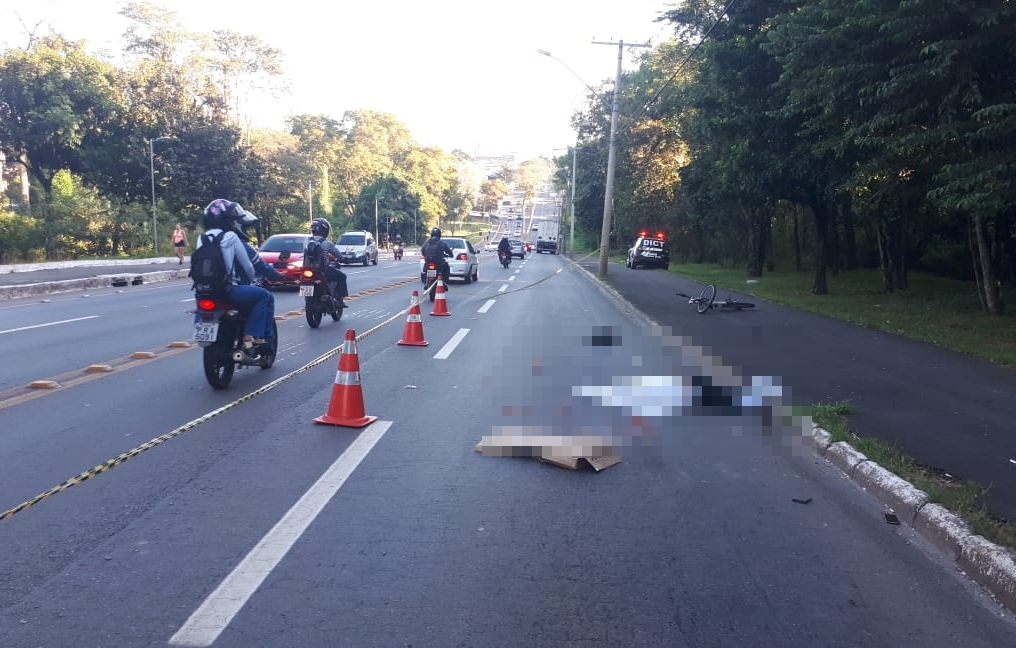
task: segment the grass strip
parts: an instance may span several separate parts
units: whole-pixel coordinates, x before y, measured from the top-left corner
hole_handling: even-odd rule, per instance
[[[993,543],[1016,550],[1016,525],[992,516],[978,500],[988,492],[988,488],[972,482],[960,479],[918,463],[895,447],[875,438],[858,436],[850,430],[848,417],[853,410],[847,401],[814,405],[811,414],[815,423],[830,433],[832,442],[844,441],[873,461],[927,493],[930,501],[939,504],[964,519],[974,532],[983,536]]]

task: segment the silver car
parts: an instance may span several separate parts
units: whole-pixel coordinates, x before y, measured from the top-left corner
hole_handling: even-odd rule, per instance
[[[448,261],[450,277],[463,280],[467,284],[478,280],[478,260],[476,251],[466,238],[443,236],[441,240],[452,249],[453,255]],[[424,272],[424,259],[421,255],[420,264],[421,282]]]

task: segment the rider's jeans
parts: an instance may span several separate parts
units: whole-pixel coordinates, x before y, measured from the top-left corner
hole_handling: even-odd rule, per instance
[[[248,311],[245,327],[245,334],[254,337],[266,337],[271,303],[274,299],[271,293],[263,287],[248,285],[234,285],[229,296],[229,300],[244,308]]]
[[[330,284],[331,283],[337,284],[339,294],[334,296],[341,298],[349,297],[346,274],[334,267],[330,266],[326,266],[323,270]]]

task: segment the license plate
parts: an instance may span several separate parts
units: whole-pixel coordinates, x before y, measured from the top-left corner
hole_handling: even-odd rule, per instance
[[[643,253],[642,251],[642,256],[649,258],[655,258],[658,256],[656,252],[650,251],[644,251]]]
[[[437,270],[427,270],[426,276],[430,279],[432,278],[436,278],[437,274]]]
[[[195,325],[195,330],[193,339],[198,342],[213,342],[217,339],[217,335],[219,324],[216,322],[212,323],[199,323]]]
[[[299,288],[301,298],[302,297],[313,297],[314,295],[315,286],[311,285],[301,285]]]

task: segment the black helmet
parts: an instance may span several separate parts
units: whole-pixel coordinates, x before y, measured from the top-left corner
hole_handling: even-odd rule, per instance
[[[203,222],[205,229],[215,229],[232,230],[246,240],[248,239],[243,229],[257,224],[258,219],[244,210],[238,203],[223,199],[215,199],[204,209]]]
[[[441,233],[442,235],[440,228],[436,227],[434,227],[431,231],[430,233],[432,238],[441,238]]]
[[[314,236],[328,237],[330,230],[330,225],[328,221],[322,218],[316,218],[311,221],[311,231]]]

